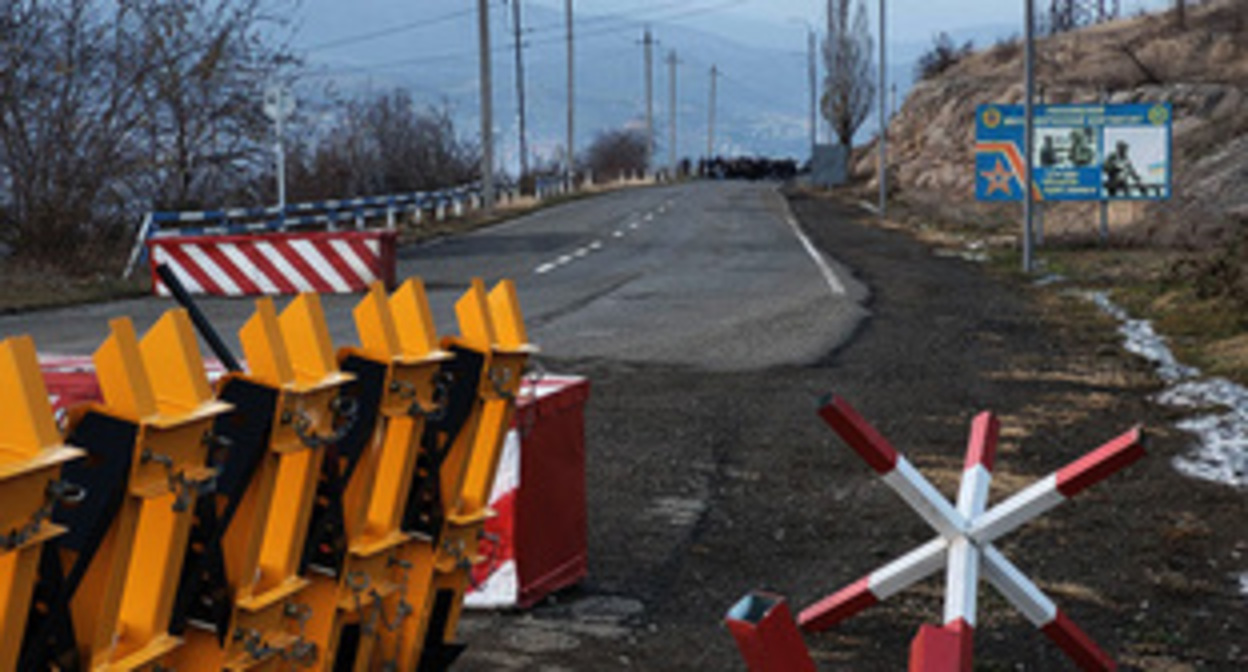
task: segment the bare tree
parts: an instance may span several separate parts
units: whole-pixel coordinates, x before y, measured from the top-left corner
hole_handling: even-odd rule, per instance
[[[107,12],[92,0],[41,2],[37,0],[9,0],[0,7],[0,25],[4,47],[0,52],[0,149],[9,178],[0,236],[20,256],[79,265],[86,261],[88,245],[104,229],[119,226],[131,192],[127,179],[141,162],[143,149],[136,132],[142,120],[141,91],[146,82],[128,3],[120,3]]]
[[[626,175],[643,173],[649,164],[649,152],[647,136],[644,130],[627,128],[602,132],[597,135],[595,139],[587,149],[581,162],[591,171],[596,179],[611,181],[618,179]]]
[[[246,183],[254,184],[257,168],[268,161],[270,127],[257,101],[266,83],[295,61],[278,40],[284,23],[263,10],[282,4],[273,0],[130,0],[140,17],[145,61],[150,69],[149,84],[145,89],[145,123],[154,159],[151,189],[157,206],[164,209],[192,209],[240,189]]]
[[[368,98],[360,98],[336,105],[337,119],[320,128],[316,138],[307,138],[292,151],[291,183],[295,198],[310,199],[434,190],[472,182],[479,174],[480,153],[476,145],[458,136],[450,109],[446,106],[419,109],[407,90],[398,89]]]
[[[877,87],[872,74],[872,57],[873,45],[864,1],[859,0],[850,24],[850,7],[852,0],[827,0],[828,27],[823,49],[826,73],[821,107],[823,115],[832,125],[842,145],[851,147],[855,133],[868,117]]]
[[[277,34],[260,8],[274,6],[275,0],[5,0],[0,6],[0,155],[5,189],[0,190],[0,238],[21,258],[56,263],[73,270],[90,270],[101,256],[98,244],[118,242],[151,204],[181,206],[222,199],[222,192],[253,180],[256,172],[247,168],[244,158],[257,152],[264,130],[258,116],[258,80],[283,61],[282,50],[269,47]]]

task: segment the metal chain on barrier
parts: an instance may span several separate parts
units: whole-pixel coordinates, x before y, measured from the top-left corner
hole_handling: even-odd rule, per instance
[[[431,408],[424,406],[417,397],[415,387],[409,383],[394,382],[391,387],[392,391],[397,391],[396,385],[400,385],[405,388],[401,398],[413,400],[408,410],[409,417],[421,417],[430,422],[441,422],[445,417],[448,409],[449,399],[449,387],[448,376],[438,375],[434,381],[434,391]]]
[[[313,419],[301,408],[284,412],[282,418],[283,424],[290,424],[293,420],[293,427],[296,435],[306,447],[314,449],[338,443],[352,431],[359,418],[359,402],[356,398],[339,395],[330,402],[329,407],[336,420],[335,427],[328,435],[318,435],[312,432]]]
[[[45,492],[45,501],[31,516],[27,522],[6,534],[0,535],[0,550],[10,551],[24,544],[36,535],[42,527],[43,522],[50,519],[58,502],[70,505],[78,504],[85,500],[88,491],[83,487],[64,480],[53,480],[48,482]]]
[[[522,438],[527,438],[532,432],[539,416],[538,405],[539,394],[538,389],[543,380],[547,377],[548,371],[538,358],[531,357],[528,361],[520,389],[522,393],[527,383],[529,391],[526,404],[521,409],[521,404],[517,403],[517,412],[520,416],[516,424]]]
[[[185,471],[175,471],[175,462],[171,456],[157,452],[149,448],[144,448],[140,456],[141,464],[155,463],[160,465],[164,468],[169,489],[176,496],[172,508],[177,513],[187,512],[194,498],[204,494],[215,492],[218,474],[215,470],[208,476],[202,479],[191,479],[187,477]]]

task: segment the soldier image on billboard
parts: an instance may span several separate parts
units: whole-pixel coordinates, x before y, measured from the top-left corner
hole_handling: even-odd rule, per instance
[[[1050,168],[1055,166],[1059,163],[1058,152],[1054,140],[1054,136],[1045,134],[1042,138],[1040,153],[1040,166],[1043,168]]]
[[[1141,178],[1129,156],[1129,143],[1120,140],[1116,142],[1114,151],[1106,157],[1103,165],[1104,181],[1105,190],[1110,197],[1129,196],[1133,187],[1142,193],[1146,191]]]
[[[1092,140],[1092,128],[1085,127],[1071,130],[1069,136],[1069,145],[1068,158],[1070,163],[1078,167],[1084,167],[1092,165],[1096,159],[1096,152]]]

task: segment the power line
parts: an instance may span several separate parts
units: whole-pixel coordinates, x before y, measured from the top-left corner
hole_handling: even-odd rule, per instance
[[[470,16],[475,10],[470,8],[430,19],[412,22],[392,27],[345,37],[314,45],[303,49],[306,52],[324,51],[343,46],[369,41],[380,38],[433,26],[460,18]]]
[[[358,67],[378,70],[411,65],[453,61],[469,61],[473,55],[467,51],[454,53],[430,54],[367,66]],[[713,4],[693,8],[670,15],[653,17],[663,21],[687,18],[720,12],[752,0],[722,0]],[[634,30],[640,25],[644,25],[643,21],[632,19],[618,19],[619,24],[586,31],[578,31],[577,37],[581,39],[611,35]],[[552,36],[547,38],[527,41],[527,46],[540,46],[566,43],[566,35]],[[512,48],[509,44],[492,47],[492,53],[505,54]],[[536,34],[541,32],[535,29],[530,34]],[[566,25],[560,28],[566,31]]]

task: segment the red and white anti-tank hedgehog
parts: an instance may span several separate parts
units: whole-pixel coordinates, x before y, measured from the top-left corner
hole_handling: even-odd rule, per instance
[[[974,418],[957,503],[951,503],[842,398],[832,396],[818,413],[857,454],[938,533],[934,539],[799,613],[798,622],[805,632],[826,630],[944,568],[946,583],[943,626],[923,626],[912,645],[910,672],[950,672],[971,670],[973,634],[977,616],[977,590],[981,575],[1083,670],[1116,670],[1115,662],[1057,608],[1056,604],[994,546],[993,542],[1144,456],[1141,428],[1133,429],[991,508],[986,508],[999,432],[998,422],[990,412]],[[799,668],[814,670],[806,652],[793,650],[801,644],[792,624],[777,623],[787,610],[756,611],[756,622],[741,617],[747,607],[776,597],[751,595],[729,613],[728,622],[753,672],[779,670],[770,662],[780,658],[800,661]]]

